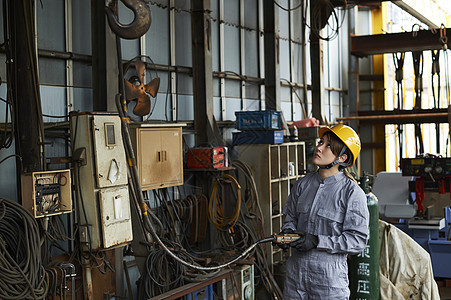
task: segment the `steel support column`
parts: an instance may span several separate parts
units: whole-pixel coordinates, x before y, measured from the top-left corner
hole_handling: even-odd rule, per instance
[[[356,115],[359,109],[359,91],[360,87],[359,74],[359,61],[358,57],[350,54],[348,58],[348,67],[349,73],[348,90],[347,97],[344,97],[343,106],[343,115],[346,116],[352,115]],[[353,8],[349,9],[348,22],[349,30],[350,34],[356,34],[356,21],[358,10],[358,5]],[[358,130],[357,122],[354,121],[349,124],[355,129]],[[358,163],[357,165],[359,169],[362,165]],[[360,160],[360,156],[358,159]],[[360,169],[359,172],[360,175]]]
[[[324,96],[323,87],[323,70],[322,47],[322,42],[318,35],[320,34],[320,32],[314,33],[316,32],[311,31],[310,36],[310,52],[311,74],[312,111],[312,115],[319,120],[324,121],[322,116],[323,112],[323,100]],[[321,19],[321,16],[318,16],[318,12],[314,11],[315,7],[315,3],[319,0],[312,0],[310,7],[310,24],[314,24],[314,22],[318,22],[318,19]]]
[[[37,49],[35,39],[35,1],[8,1],[8,12],[10,20],[9,29],[9,42],[8,44],[10,52],[7,56],[8,71],[8,88],[14,102],[14,133],[16,150],[16,154],[21,157],[21,165],[18,160],[16,168],[18,177],[18,183],[20,183],[20,174],[45,170],[44,139],[44,135],[38,74]],[[20,201],[20,184],[18,184],[18,193]]]
[[[240,13],[240,67],[240,71],[241,75],[245,76],[246,74],[246,57],[245,53],[246,49],[245,44],[246,37],[245,36],[245,14],[246,16],[245,9],[245,0],[240,0],[239,4],[240,6],[239,15]],[[246,93],[246,82],[242,80],[241,79],[240,85],[241,83],[241,107],[242,111],[247,109]]]
[[[214,118],[213,113],[213,97],[212,58],[212,51],[210,9],[210,0],[191,0],[191,15],[192,51],[193,79],[194,91],[194,124],[196,135],[195,143],[198,145],[209,142],[209,137],[212,132],[212,126]]]
[[[175,4],[176,0],[170,0],[169,18],[170,34],[170,67],[176,66],[176,26],[175,22],[176,18]],[[171,109],[172,113],[172,121],[178,121],[178,105],[177,82],[177,72],[171,70],[170,75],[171,80],[170,85],[171,101],[172,105]],[[177,189],[174,190],[177,191]]]
[[[381,110],[385,109],[385,95],[383,91],[384,86],[384,82],[380,81],[374,81],[372,87],[375,91],[372,95],[373,101],[372,110]],[[386,170],[386,149],[388,149],[388,143],[386,143],[386,148],[378,148],[373,150],[374,156],[373,174],[376,174],[382,171]],[[373,33],[380,34],[385,23],[383,19],[384,15],[382,9],[382,5],[377,9],[372,9],[372,20]],[[385,64],[383,55],[374,55],[372,58],[372,65],[373,75],[384,75],[384,66]],[[385,138],[386,136],[385,125],[373,125],[373,142],[378,143],[382,143],[386,142]]]
[[[105,12],[106,0],[91,0],[92,43],[92,63],[93,85],[93,111],[116,111],[115,96],[119,91],[118,76],[119,75],[116,46],[116,36],[110,29],[107,21]]]
[[[265,78],[265,105],[267,110],[281,110],[280,89],[280,79],[279,56],[279,42],[277,33],[278,29],[278,14],[273,0],[264,0],[263,8],[264,18],[264,44]]]
[[[220,72],[224,72],[226,70],[225,63],[225,49],[226,45],[224,41],[225,36],[224,32],[225,28],[224,15],[224,0],[219,0],[218,4],[219,26],[219,64]],[[219,78],[220,86],[220,103],[221,119],[222,121],[226,119],[226,107],[225,86],[226,82],[224,77]]]
[[[258,50],[259,78],[265,78],[265,68],[264,45],[264,18],[263,14],[264,8],[264,0],[258,0],[258,10],[257,14],[258,18]],[[260,101],[260,110],[265,110],[266,108],[265,86],[263,81],[263,83],[259,85]]]

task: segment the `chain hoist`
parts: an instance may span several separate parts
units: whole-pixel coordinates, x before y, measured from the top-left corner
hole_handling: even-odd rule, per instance
[[[415,74],[415,103],[414,108],[420,110],[422,102],[421,98],[423,89],[423,82],[422,78],[423,70],[423,51],[414,51],[412,53],[414,70]],[[424,153],[424,148],[422,136],[421,131],[421,125],[418,123],[415,124],[415,135],[418,147],[417,146],[416,154]],[[419,153],[417,152],[419,148]]]
[[[401,110],[403,107],[403,70],[405,54],[404,51],[398,55],[397,53],[393,53],[393,58],[395,69],[395,79],[397,83],[397,108]],[[399,159],[401,160],[403,152],[403,134],[404,124],[397,124],[398,131],[399,151]]]
[[[434,103],[434,108],[440,108],[440,65],[439,61],[440,55],[440,50],[431,50],[432,63],[431,78],[431,85]],[[441,124],[437,123],[435,124],[436,130],[436,152],[439,153],[440,151],[440,125]],[[436,96],[434,80],[435,77],[437,77],[437,98]]]

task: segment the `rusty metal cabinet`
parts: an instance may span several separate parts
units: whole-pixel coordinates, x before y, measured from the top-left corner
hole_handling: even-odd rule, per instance
[[[178,124],[168,127],[165,123],[165,127],[149,124],[138,124],[131,126],[130,132],[134,150],[137,161],[137,167],[141,186],[143,190],[147,190],[183,185],[183,160],[182,137],[182,125]]]

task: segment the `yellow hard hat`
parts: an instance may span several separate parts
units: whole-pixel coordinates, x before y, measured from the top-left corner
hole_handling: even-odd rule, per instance
[[[348,148],[351,152],[353,156],[353,160],[349,167],[354,165],[355,161],[359,154],[361,149],[361,144],[360,139],[356,132],[350,127],[343,124],[339,124],[332,127],[323,127],[319,128],[318,132],[321,139],[325,133],[329,131],[333,132]]]

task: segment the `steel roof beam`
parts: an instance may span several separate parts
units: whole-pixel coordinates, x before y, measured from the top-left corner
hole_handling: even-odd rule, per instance
[[[443,28],[443,30],[423,30],[401,33],[393,33],[357,36],[351,36],[351,53],[356,56],[362,57],[370,55],[389,53],[418,51],[431,50],[438,50],[443,48],[442,42],[445,37],[451,34],[451,30],[448,28]],[[451,39],[447,39],[447,47],[451,48]]]
[[[421,109],[384,111],[359,111],[357,116],[353,116],[338,118],[336,120],[349,121],[359,121],[361,125],[388,124],[406,124],[429,123],[448,123],[450,116],[450,110],[445,108],[446,109]]]

